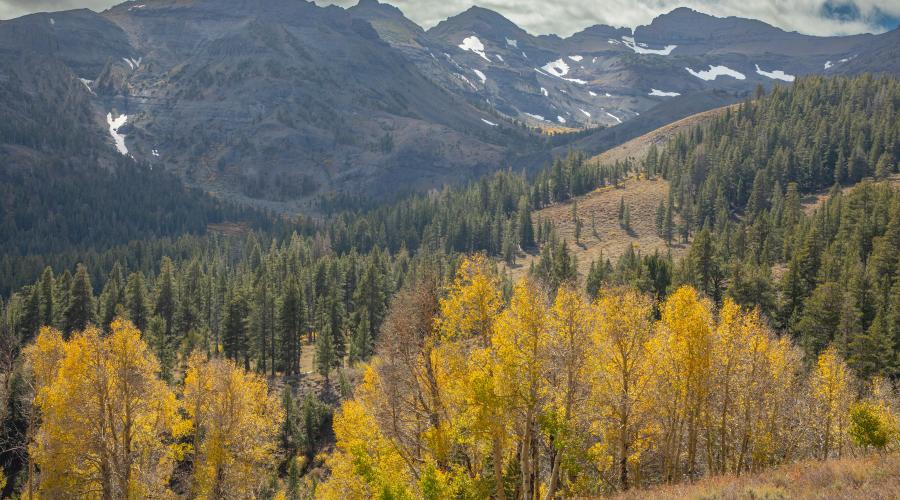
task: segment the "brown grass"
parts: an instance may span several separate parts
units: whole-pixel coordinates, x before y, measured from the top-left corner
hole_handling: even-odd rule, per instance
[[[788,465],[756,474],[738,476],[728,475],[705,478],[693,484],[666,486],[643,490],[635,490],[612,497],[620,500],[655,499],[858,499],[900,499],[900,453],[884,455],[874,455],[861,458],[849,458],[825,461],[811,460]]]
[[[802,208],[803,212],[808,216],[824,205],[831,193],[831,188],[805,195],[801,200]],[[896,173],[879,182],[886,183],[894,187],[900,187],[900,173]],[[841,192],[846,193],[856,187],[856,183],[852,185],[842,186]]]
[[[695,126],[703,124],[712,118],[721,115],[730,107],[735,107],[739,105],[733,105],[717,108],[689,116],[661,127],[606,151],[592,158],[603,163],[613,163],[617,160],[622,161],[627,159],[638,160],[643,159],[652,144],[656,144],[658,148],[662,148],[670,139],[679,133],[688,131]]]
[[[668,198],[668,183],[660,179],[650,180],[631,178],[621,184],[620,188],[604,187],[577,198],[578,216],[582,223],[580,245],[575,244],[575,227],[572,215],[572,201],[556,204],[533,213],[532,217],[535,224],[544,219],[551,220],[560,238],[568,241],[569,247],[577,257],[579,275],[582,279],[588,272],[591,262],[603,256],[614,263],[626,250],[629,244],[634,245],[635,250],[647,255],[657,251],[664,253],[671,251],[674,257],[679,257],[686,252],[687,247],[679,244],[668,246],[656,234],[655,217],[659,202]],[[538,259],[538,255],[527,255],[508,269],[514,281],[524,275],[532,262]],[[631,210],[631,232],[627,232],[618,225],[618,209],[621,198]],[[592,234],[591,221],[592,214],[595,221],[599,239]]]
[[[579,277],[584,278],[592,262],[602,255],[614,263],[625,251],[629,243],[634,245],[635,249],[646,255],[658,250],[664,253],[670,251],[676,259],[687,251],[688,246],[677,244],[667,248],[664,241],[656,236],[655,220],[656,210],[661,200],[666,200],[668,195],[668,183],[661,180],[642,180],[632,177],[618,189],[605,187],[578,198],[578,212],[583,224],[581,239],[581,245],[575,245],[574,232],[574,223],[571,216],[571,201],[551,206],[534,213],[532,218],[536,224],[540,218],[549,218],[556,228],[560,237],[567,240],[578,259]],[[619,145],[596,156],[590,160],[606,164],[629,159],[638,160],[644,157],[652,144],[662,147],[671,138],[725,112],[729,105],[689,116]],[[514,280],[524,276],[533,261],[537,259],[537,255],[526,255],[513,265],[504,268]],[[618,204],[622,196],[631,209],[632,234],[626,232],[618,226]],[[600,240],[591,233],[591,213],[595,218]]]
[[[220,233],[229,236],[237,236],[245,234],[249,232],[249,228],[246,223],[226,222],[228,221],[220,223],[211,223],[207,225],[207,231],[209,232]]]

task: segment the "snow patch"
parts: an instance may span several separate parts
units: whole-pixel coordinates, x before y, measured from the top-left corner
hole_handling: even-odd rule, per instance
[[[154,157],[158,157],[160,156],[158,151],[157,149],[153,149],[152,152],[151,152]]]
[[[647,48],[646,44],[640,43],[636,43],[633,37],[623,36],[622,41],[623,44],[638,54],[647,54],[662,55],[666,56],[671,54],[671,53],[678,45],[667,45],[662,49],[653,49]]]
[[[591,117],[591,113],[583,109],[579,108],[579,111],[585,115],[585,116],[589,118]]]
[[[449,54],[445,53],[443,53],[452,64],[458,69],[462,70],[462,68]]]
[[[579,55],[572,55],[567,57],[569,58],[569,59],[576,62],[579,62],[583,60],[583,56]]]
[[[557,121],[561,124],[565,124],[566,123],[566,119],[563,117],[558,115],[557,117]]]
[[[620,42],[618,40],[610,39],[609,38],[608,43],[615,45],[618,45]]]
[[[485,74],[481,71],[477,69],[473,69],[474,73],[478,76],[482,83],[483,84],[486,82],[487,78]]]
[[[128,116],[124,114],[113,120],[112,113],[107,113],[107,122],[109,126],[109,131],[115,143],[116,148],[121,155],[128,155],[128,150],[125,144],[125,134],[119,134],[118,131],[127,122]]]
[[[588,91],[589,95],[593,97],[596,97],[597,95],[596,93],[592,91]]]
[[[540,89],[541,94],[546,97],[550,96],[546,88],[542,87]]]
[[[482,118],[481,121],[490,126],[494,127],[498,126],[498,124]]]
[[[470,51],[478,55],[484,59],[490,62],[490,59],[486,55],[484,46],[478,37],[473,35],[468,37],[464,39],[462,43],[457,46],[464,51]]]
[[[545,64],[542,68],[545,72],[564,80],[582,85],[587,84],[587,81],[574,78],[566,78],[565,75],[568,74],[570,68],[566,62],[561,58]]]
[[[606,94],[605,92],[605,97],[612,97],[612,95],[611,94],[607,92]]]
[[[566,75],[569,71],[569,67],[563,59],[557,59],[546,64],[541,68],[546,72],[558,77],[562,77]]]
[[[522,113],[525,115],[534,119],[541,121],[546,121],[544,117],[540,115],[528,113]]]
[[[760,68],[758,64],[755,65],[757,74],[767,77],[771,79],[776,79],[788,82],[792,82],[796,79],[794,75],[787,74],[781,70],[765,71]]]
[[[511,47],[518,48],[517,41],[518,40],[513,39],[509,39],[507,38],[505,39],[507,46]]]
[[[739,80],[747,79],[745,75],[735,70],[729,68],[723,65],[715,65],[717,66],[710,65],[708,70],[695,71],[688,67],[684,68],[692,75],[706,81],[712,81],[721,76],[729,76]]]
[[[128,64],[130,69],[134,70],[139,68],[141,64],[142,60],[142,57],[137,58],[139,59],[129,58],[123,57],[122,59]]]
[[[91,86],[91,84],[94,82],[91,80],[83,78],[79,78],[79,79],[91,94],[95,94]]]
[[[467,77],[461,74],[457,73],[455,73],[455,75],[466,83],[473,88],[473,90],[477,91],[478,87],[471,82]]]
[[[828,60],[830,61],[826,61],[824,65],[824,70],[827,70],[833,66],[833,65],[832,61]]]
[[[502,56],[498,54],[495,55],[495,56],[500,62],[504,62],[504,60]]]
[[[56,23],[55,24],[55,19],[51,17],[49,20],[49,22],[51,25],[55,25]]]
[[[523,58],[528,59],[528,56],[527,55],[524,51],[520,54],[522,54]]]
[[[606,112],[607,115],[617,121],[618,125],[622,123],[622,120],[616,116],[608,112]]]
[[[652,88],[650,93],[648,95],[652,96],[665,97],[675,97],[681,94],[677,92],[670,92],[656,89]]]

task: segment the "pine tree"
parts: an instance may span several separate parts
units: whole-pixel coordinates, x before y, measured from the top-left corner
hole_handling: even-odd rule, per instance
[[[149,309],[147,301],[147,294],[143,274],[138,271],[129,275],[126,286],[125,297],[125,309],[129,318],[141,332],[146,330],[149,317]]]
[[[336,354],[333,340],[334,338],[329,326],[326,324],[325,329],[318,332],[316,336],[315,349],[317,372],[325,378],[326,386],[330,386],[330,375],[331,371],[338,363],[339,358]]]
[[[156,299],[154,309],[154,313],[163,319],[166,324],[166,336],[171,337],[174,330],[174,318],[176,307],[174,267],[171,258],[163,257],[160,268],[160,274],[158,278]]]
[[[25,302],[20,320],[18,326],[18,341],[22,343],[27,343],[37,334],[41,326],[41,297],[40,290],[36,287],[31,287],[26,291]]]
[[[300,337],[304,322],[302,292],[298,287],[296,283],[292,278],[287,284],[279,312],[279,330],[281,341],[280,353],[281,357],[281,368],[285,375],[289,376],[299,372],[300,342]]]
[[[624,200],[624,197],[620,197],[620,202],[618,206],[618,211],[617,216],[620,227],[623,225],[626,208]]]
[[[535,247],[535,238],[534,229],[531,216],[531,207],[527,199],[524,195],[519,199],[518,210],[518,221],[517,226],[519,233],[519,246],[524,249],[529,249]]]
[[[666,206],[666,208],[663,226],[663,231],[662,238],[666,241],[667,245],[671,243],[674,237],[675,225],[674,227],[673,209],[672,202],[670,198],[670,202]]]
[[[861,332],[851,339],[847,347],[848,353],[848,364],[860,378],[869,379],[874,375],[887,376],[892,376],[896,374],[895,367],[896,356],[888,322],[887,315],[879,311],[871,325],[865,332]]]
[[[576,199],[572,204],[572,218],[574,226],[574,235],[576,244],[580,244],[581,231],[582,227],[582,222],[578,214],[578,205]]]
[[[373,348],[373,340],[371,336],[368,317],[363,315],[357,325],[352,335],[349,350],[349,361],[351,365],[356,362],[366,360],[372,354]]]
[[[51,326],[55,325],[56,312],[55,291],[55,281],[52,269],[48,266],[43,271],[40,282],[41,298],[41,325],[47,326]]]
[[[229,290],[223,325],[223,332],[222,345],[225,356],[230,359],[237,361],[243,360],[244,370],[249,370],[248,336],[247,319],[249,311],[249,304],[242,290],[236,286]]]
[[[68,307],[65,314],[65,321],[66,325],[65,332],[67,335],[73,332],[85,329],[87,326],[96,322],[95,307],[92,285],[86,268],[83,264],[79,264],[76,269],[76,273],[73,278]]]
[[[176,295],[175,286],[174,267],[172,261],[167,257],[163,257],[157,284],[157,295],[153,313],[164,321],[162,336],[158,341],[159,349],[158,354],[161,360],[170,367],[174,366],[174,362],[178,345],[178,340],[175,329]]]
[[[122,310],[122,304],[124,300],[124,284],[121,266],[116,263],[104,286],[100,299],[100,327],[107,328]]]

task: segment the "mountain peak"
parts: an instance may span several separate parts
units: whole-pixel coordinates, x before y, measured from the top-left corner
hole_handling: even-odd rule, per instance
[[[465,11],[442,21],[428,31],[430,33],[445,34],[458,31],[471,31],[482,32],[486,35],[490,33],[506,35],[524,33],[521,28],[498,12],[477,6],[473,6]]]
[[[693,40],[728,39],[761,39],[785,33],[784,31],[758,20],[736,17],[718,17],[685,7],[680,7],[654,18],[649,25],[639,27],[635,29],[636,37],[650,41],[661,42],[688,43]]]

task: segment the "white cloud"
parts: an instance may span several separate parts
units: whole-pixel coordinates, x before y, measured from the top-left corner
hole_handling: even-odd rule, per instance
[[[825,0],[762,0],[750,2],[743,0],[607,0],[601,3],[583,0],[558,0],[551,2],[543,0],[380,0],[395,5],[414,21],[427,28],[474,5],[497,11],[521,27],[534,34],[554,33],[567,36],[595,24],[630,27],[648,24],[657,16],[681,6],[718,16],[735,16],[758,19],[787,30],[816,35],[833,35],[884,31],[875,24],[874,18],[877,10],[889,16],[900,17],[900,0],[853,0],[860,13],[860,20],[846,21],[825,18],[822,14],[822,6]],[[319,4],[330,3],[345,6],[354,5],[358,0],[315,0]]]
[[[101,11],[111,6],[121,2],[122,1],[99,0],[0,0],[0,19],[8,19],[36,12],[67,10],[71,9],[88,8],[97,11]]]
[[[859,19],[843,20],[826,18],[822,13],[824,0],[763,0],[751,2],[744,0],[606,0],[599,9],[597,2],[582,0],[558,0],[551,2],[542,0],[383,0],[400,8],[408,17],[427,28],[474,5],[497,11],[528,31],[535,34],[555,33],[565,37],[594,24],[631,27],[647,24],[655,17],[680,6],[688,7],[717,16],[736,16],[759,19],[783,29],[818,35],[833,35],[884,31],[876,25],[875,18],[877,11],[895,18],[900,17],[900,0],[852,0],[860,14]],[[107,0],[0,0],[0,19],[7,19],[33,12],[85,8],[99,11],[120,2]],[[356,4],[358,0],[315,0],[319,5],[332,4],[348,7]]]

